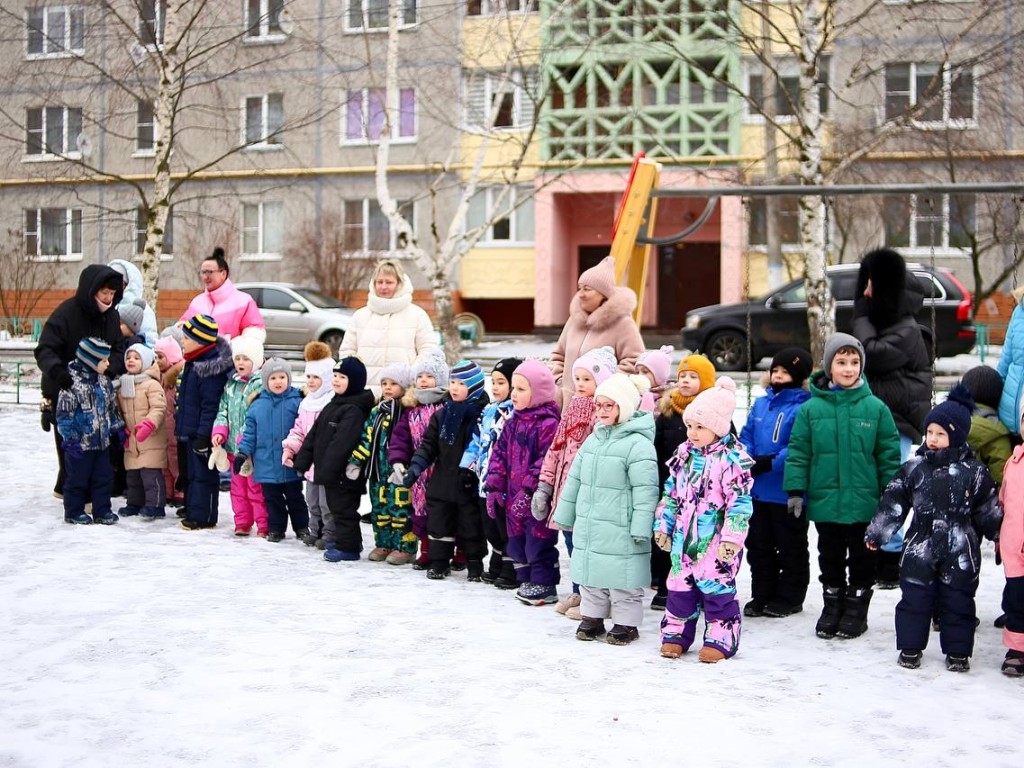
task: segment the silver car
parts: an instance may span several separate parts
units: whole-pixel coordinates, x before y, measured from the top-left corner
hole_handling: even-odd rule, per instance
[[[283,348],[300,349],[309,341],[318,339],[328,344],[335,355],[351,323],[354,311],[336,299],[312,288],[287,283],[267,282],[248,282],[236,284],[237,288],[253,297],[265,321],[267,334],[266,347],[271,348]]]

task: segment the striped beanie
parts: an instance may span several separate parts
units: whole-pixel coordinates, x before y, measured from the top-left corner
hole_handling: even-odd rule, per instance
[[[76,359],[93,370],[98,372],[98,367],[101,361],[108,359],[111,353],[111,345],[102,339],[95,337],[89,337],[81,340],[76,351]]]
[[[183,335],[205,346],[215,344],[219,331],[219,327],[217,322],[212,316],[200,314],[194,316],[186,322],[182,328]]]
[[[469,391],[466,400],[475,398],[484,391],[484,374],[482,369],[474,362],[470,360],[461,360],[451,368],[450,379],[462,381],[467,387]]]

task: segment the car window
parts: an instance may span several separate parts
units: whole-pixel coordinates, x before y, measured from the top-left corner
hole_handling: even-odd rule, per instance
[[[297,299],[285,292],[277,289],[263,288],[263,301],[260,308],[271,310],[289,310],[291,304],[296,303]]]
[[[785,289],[778,294],[779,301],[784,304],[806,303],[806,296],[804,282],[800,281]]]
[[[912,274],[918,279],[918,284],[923,292],[926,299],[942,299],[946,293],[939,282],[937,277],[928,273],[916,272]]]
[[[854,301],[858,274],[858,272],[844,272],[829,276],[834,299],[837,301],[845,301],[850,302]]]
[[[304,288],[293,288],[295,292],[317,307],[322,308],[343,309],[348,307],[333,297],[312,289]]]

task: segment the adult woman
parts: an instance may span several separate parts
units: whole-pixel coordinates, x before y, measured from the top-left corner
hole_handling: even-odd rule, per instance
[[[439,348],[437,335],[426,312],[412,302],[412,282],[396,261],[384,260],[377,264],[370,281],[367,305],[354,313],[351,325],[340,346],[339,357],[356,354],[367,367],[367,385],[379,396],[380,371],[385,366],[397,363],[411,365],[425,350]]]
[[[578,279],[578,290],[570,304],[570,314],[550,359],[550,366],[561,388],[561,403],[567,402],[575,385],[571,376],[564,376],[583,353],[608,345],[614,349],[619,371],[634,373],[636,359],[644,350],[643,338],[631,315],[637,304],[636,294],[630,289],[616,285],[613,257],[609,256],[593,267],[583,272]]]
[[[1008,326],[1002,353],[997,366],[997,370],[1004,383],[998,411],[1000,420],[1011,433],[1017,436],[1021,431],[1021,419],[1022,389],[1024,389],[1024,303],[1024,298],[1015,293],[1019,303],[1012,313]]]
[[[216,247],[211,257],[202,261],[200,267],[200,275],[206,290],[194,298],[179,321],[180,325],[197,315],[203,314],[211,316],[217,321],[220,335],[229,340],[243,334],[264,342],[266,338],[265,323],[253,298],[235,288],[229,277],[230,270],[222,248]]]

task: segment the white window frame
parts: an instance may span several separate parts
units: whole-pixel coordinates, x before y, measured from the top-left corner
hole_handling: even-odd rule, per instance
[[[85,20],[84,6],[73,4],[56,5],[25,9],[25,27],[26,31],[25,50],[25,57],[30,60],[67,58],[84,54]],[[29,52],[30,24],[30,13],[33,9],[42,11],[43,19],[41,32],[43,39],[43,52]],[[72,14],[77,14],[82,31],[82,47],[72,48]],[[50,17],[58,12],[64,12],[64,31],[59,37],[55,36],[50,28]],[[60,50],[46,50],[58,40],[62,46]]]
[[[79,159],[83,156],[77,147],[77,136],[73,137],[69,135],[69,113],[76,110],[79,114],[79,124],[84,126],[84,116],[80,107],[54,106],[45,105],[40,107],[27,107],[26,112],[26,133],[25,150],[21,162],[41,162],[58,161],[68,159]],[[57,153],[48,152],[46,142],[48,123],[47,113],[51,109],[60,109],[62,113],[62,151]],[[30,153],[28,143],[28,111],[39,109],[41,114],[40,145],[41,151],[37,153]],[[73,146],[73,151],[69,148]]]
[[[744,76],[743,123],[764,124],[765,116],[755,109],[750,101],[751,87],[751,77],[761,77],[762,62],[755,59],[745,59],[744,64]],[[824,79],[818,83],[819,106],[821,104],[823,89],[828,95],[828,109],[823,109],[821,113],[823,118],[828,119],[831,114],[833,98],[831,87],[833,76],[831,55],[825,54],[820,58],[819,77]],[[781,81],[795,78],[799,80],[799,64],[795,57],[786,56],[777,58],[776,63],[777,78],[781,87]],[[796,115],[776,114],[774,119],[778,124],[796,122]],[[796,67],[796,75],[788,74],[783,70],[789,70]],[[762,100],[764,96],[764,87],[762,82]]]
[[[369,241],[370,234],[369,225],[371,205],[380,205],[375,198],[348,198],[341,202],[341,219],[343,243],[347,237],[348,229],[356,225],[348,222],[346,212],[348,204],[361,204],[361,220],[360,225],[362,234],[360,248],[353,250],[346,250],[345,253],[384,255],[395,256],[399,253],[398,233],[388,219],[388,246],[386,250],[376,249],[371,249]],[[396,200],[396,206],[407,218],[415,230],[416,205],[414,200]]]
[[[387,10],[389,5],[388,0],[347,0],[345,11],[344,32],[349,33],[386,33],[388,28]],[[402,21],[399,25],[399,29],[407,29],[415,27],[418,23],[420,13],[419,0],[405,0]],[[384,25],[367,26],[371,4],[384,4]],[[358,9],[360,16],[360,22],[357,26],[353,24],[353,16]],[[412,21],[407,20],[410,5],[414,17]]]
[[[899,248],[899,252],[916,257],[930,256],[933,252],[940,257],[965,257],[969,255],[970,247],[950,246],[950,194],[942,194],[942,210],[936,214],[918,213],[918,195],[912,194],[907,196],[893,195],[888,197],[895,199],[909,199],[910,203],[908,226],[908,245],[890,245],[885,228],[886,214],[883,209],[883,246]],[[934,246],[917,244],[917,224],[932,219],[937,220],[941,217],[942,232],[941,243]],[[960,197],[971,197],[974,208],[974,227],[977,228],[977,198],[969,195],[963,195]]]
[[[900,118],[898,116],[888,117],[887,110],[890,92],[886,81],[889,66],[906,65],[910,66],[909,81],[909,108],[918,103],[917,84],[917,69],[922,66],[940,66],[942,74],[942,91],[941,95],[942,117],[938,120],[924,120],[914,119],[910,121],[911,125],[921,130],[974,129],[978,127],[977,119],[979,104],[979,93],[977,71],[974,65],[962,67],[949,63],[916,61],[887,62],[882,71],[883,87],[882,119],[886,122]],[[970,73],[972,82],[971,103],[972,118],[950,118],[952,99],[952,79],[962,70]]]
[[[366,88],[357,89],[353,88],[342,91],[342,107],[340,111],[340,146],[362,146],[379,144],[380,138],[370,138],[368,134],[370,95],[371,91],[377,91],[384,95],[384,89]],[[419,123],[419,90],[414,87],[399,87],[399,108],[390,123],[391,131],[390,144],[413,144],[418,141]],[[359,138],[349,138],[348,131],[350,103],[348,97],[348,93],[357,90],[361,93],[361,106],[363,136]],[[401,128],[401,91],[413,91],[413,132],[411,136],[402,136],[398,135]]]
[[[272,93],[243,97],[241,105],[241,142],[245,151],[279,151],[284,149],[283,137],[284,115],[284,93]],[[252,99],[261,99],[260,140],[251,144],[248,135],[248,102]],[[275,96],[279,96],[281,100],[281,127],[273,132],[269,130],[270,99]]]
[[[747,219],[745,229],[745,237],[747,245],[747,249],[752,252],[767,252],[767,243],[752,243],[750,237],[753,220],[752,212],[747,206]],[[792,253],[798,253],[802,252],[802,245],[799,239],[799,228],[797,234],[797,241],[792,243],[783,241],[781,245],[783,252]],[[776,199],[780,201],[798,200],[796,197],[782,196]],[[761,198],[751,197],[750,202],[757,200],[766,202],[767,198]],[[797,204],[797,212],[799,209]],[[789,214],[792,215],[790,210]]]
[[[287,0],[277,0],[281,4],[278,14],[277,31],[271,31],[270,24],[271,12],[270,5],[274,0],[246,0],[244,12],[245,18],[245,25],[242,40],[244,44],[284,42],[288,36],[281,28],[281,19],[286,10]],[[259,16],[257,20],[253,20],[250,15],[252,2],[259,2]],[[258,26],[257,34],[250,34],[250,30]]]
[[[530,185],[517,185],[507,194],[505,204],[510,208],[508,217],[510,238],[500,239],[494,237],[494,221],[492,221],[474,247],[495,248],[508,248],[531,247],[535,245],[536,229],[536,221],[534,212],[534,238],[523,240],[518,240],[519,217],[524,215],[523,206],[533,206],[535,199],[531,191],[528,200],[521,205],[517,204],[521,188],[529,190]],[[484,195],[485,204],[484,216],[486,221],[491,221],[495,214],[495,204],[505,187],[499,186],[490,186],[483,188],[477,188],[476,195]]]
[[[137,27],[137,33],[140,45],[146,50],[162,50],[165,44],[165,33],[167,0],[153,0],[154,6],[153,33],[152,37],[155,42],[148,42],[148,26],[150,22],[142,17],[140,6]]]
[[[141,99],[137,99],[136,104],[136,119],[135,142],[135,147],[132,157],[151,157],[155,156],[155,149],[158,138],[158,127],[155,115],[155,106],[150,102],[151,114],[151,122],[145,123],[140,120],[140,111],[146,102]],[[150,127],[152,135],[151,146],[147,148],[141,147],[139,143],[139,133],[140,129],[147,125]]]
[[[468,13],[468,4],[466,16],[470,18],[492,16],[506,14],[530,14],[538,12],[539,0],[479,0],[480,8],[480,13]]]
[[[147,226],[145,218],[145,210],[143,206],[138,206],[135,210],[135,221],[132,230],[132,240],[135,253],[133,261],[141,261],[144,257],[144,244],[147,231]],[[160,261],[165,262],[173,260],[173,205],[169,208],[167,224],[165,228],[165,247],[168,230],[171,235],[171,251],[161,251]],[[140,237],[143,244],[143,248],[140,248]]]
[[[494,125],[492,129],[502,131],[513,131],[522,130],[523,126],[522,113],[523,86],[518,74],[514,73],[506,79],[502,75],[486,74],[485,87],[484,120],[487,120],[493,107],[493,99],[500,94],[511,93],[513,101],[512,108],[512,124],[507,126]]]
[[[281,228],[280,239],[283,245],[284,239],[284,228],[285,218],[283,201],[272,200],[249,203],[242,202],[240,236],[240,261],[281,261],[284,255],[283,251],[270,251],[266,250],[267,230],[267,206],[278,206],[280,211],[280,224]],[[251,206],[257,209],[257,223],[255,228],[246,226],[246,209]],[[257,249],[253,251],[246,250],[246,236],[247,232],[254,232],[257,239]]]
[[[83,210],[79,208],[36,208],[34,209],[23,209],[23,244],[26,257],[33,261],[46,262],[66,262],[81,261],[83,257]],[[42,237],[43,217],[44,211],[63,211],[65,218],[64,224],[65,230],[65,254],[39,254]],[[30,238],[34,238],[35,244],[35,252],[29,251],[28,242]],[[30,213],[35,215],[35,229],[31,228],[29,223]],[[76,226],[77,230],[78,250],[74,251],[75,233]]]

